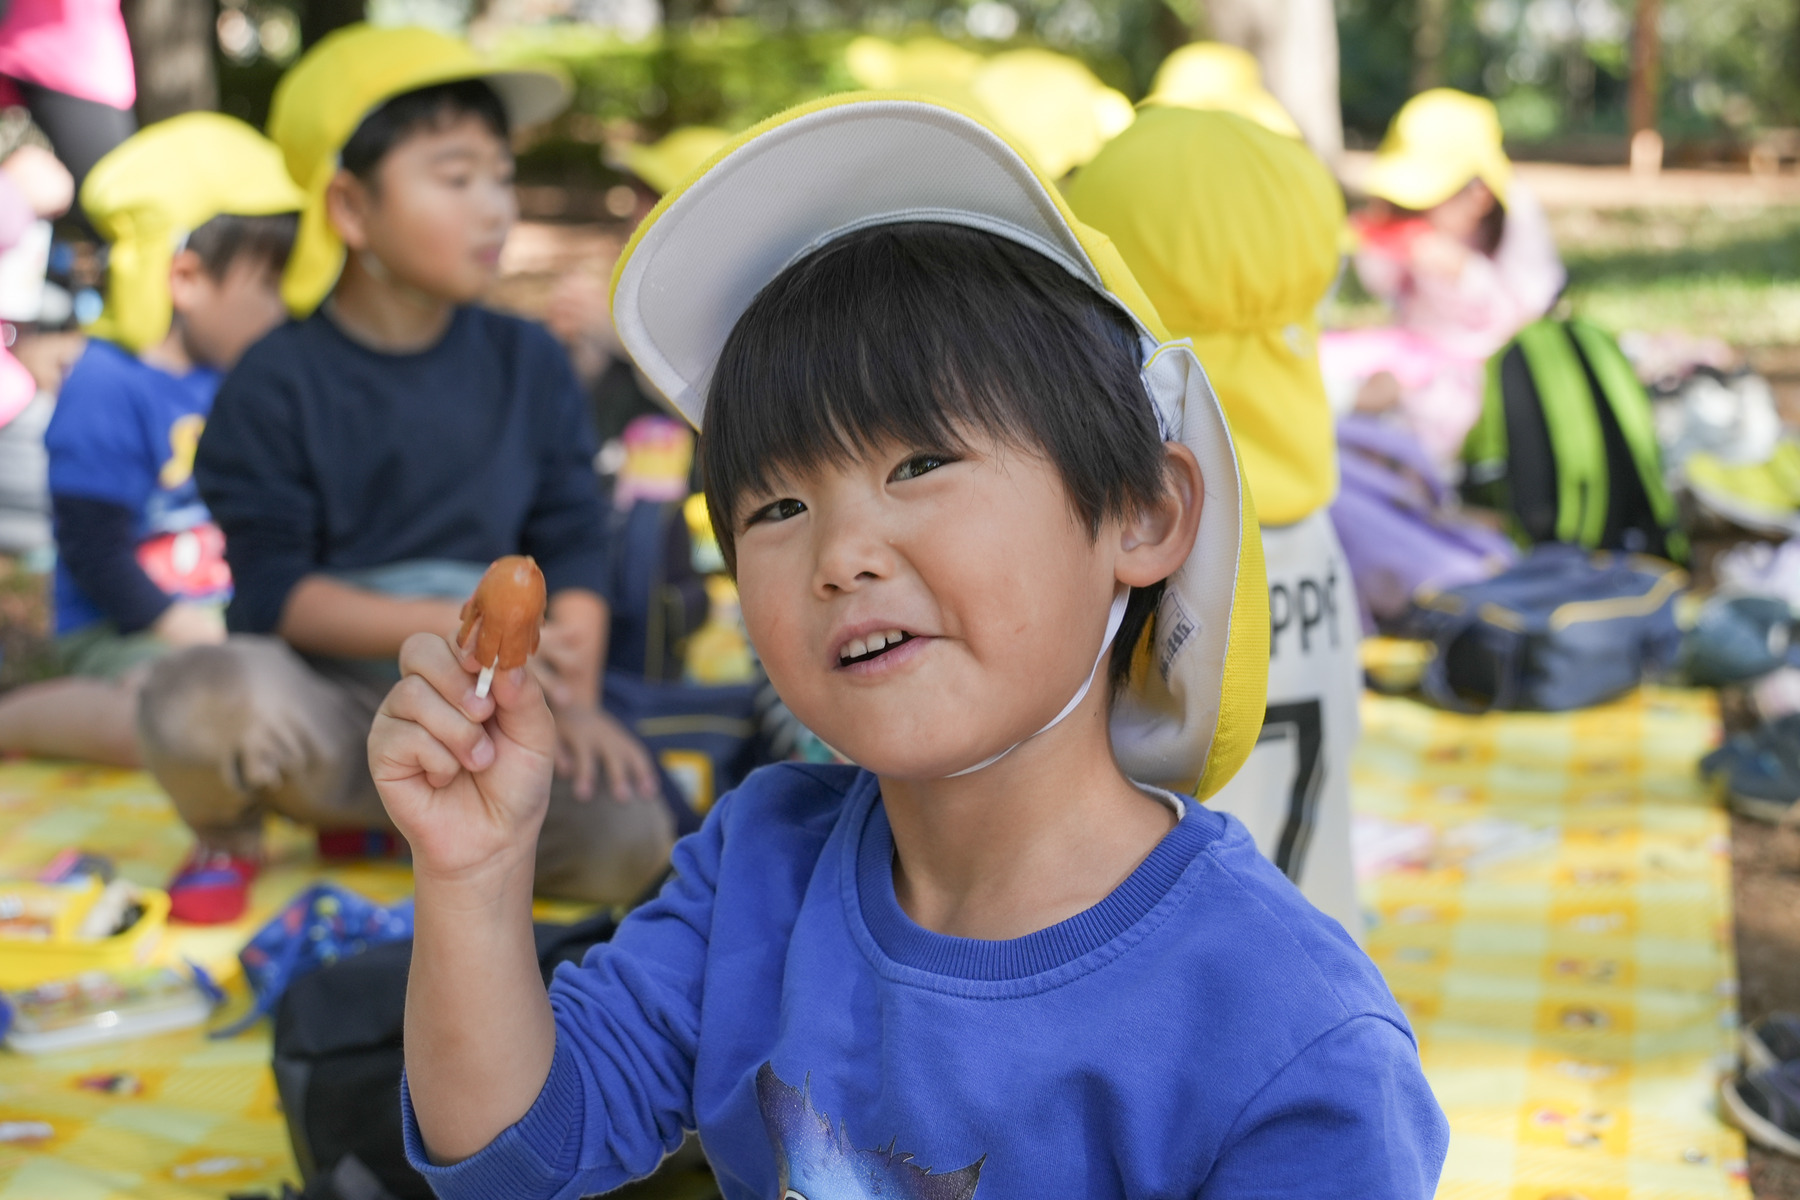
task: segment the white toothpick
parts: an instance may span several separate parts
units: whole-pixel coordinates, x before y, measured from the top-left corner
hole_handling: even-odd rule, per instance
[[[477,686],[475,690],[478,698],[487,698],[498,663],[498,657],[494,663],[484,667],[479,671]]]

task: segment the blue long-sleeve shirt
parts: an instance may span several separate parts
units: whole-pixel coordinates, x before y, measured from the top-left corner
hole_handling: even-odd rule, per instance
[[[562,349],[541,325],[476,307],[462,307],[436,345],[414,354],[378,353],[344,336],[324,310],[279,328],[252,347],[223,382],[199,448],[195,469],[199,490],[224,534],[235,591],[226,619],[234,631],[265,633],[277,629],[290,590],[309,573],[346,573],[416,561],[450,561],[484,565],[501,555],[535,555],[551,591],[579,587],[605,594],[606,524],[592,463],[596,448],[586,400]]]
[[[728,1200],[904,1198],[1191,1197],[1424,1200],[1433,1194],[1447,1144],[1447,1125],[1424,1080],[1409,1027],[1371,961],[1260,856],[1240,822],[1189,802],[1175,829],[1105,901],[1067,921],[1014,941],[978,941],[935,934],[910,922],[892,886],[892,841],[875,778],[852,768],[786,765],[762,769],[717,804],[701,831],[677,844],[673,880],[580,965],[560,968],[550,991],[558,1038],[549,1078],[530,1111],[479,1154],[447,1169],[428,1165],[407,1100],[407,1151],[443,1199],[580,1197],[646,1174],[695,1127]]]

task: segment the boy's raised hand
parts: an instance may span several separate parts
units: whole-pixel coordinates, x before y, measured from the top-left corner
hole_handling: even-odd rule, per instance
[[[411,847],[416,871],[447,881],[471,880],[491,865],[508,872],[524,863],[528,870],[548,800],[557,745],[556,726],[537,681],[523,668],[497,674],[487,699],[474,695],[479,664],[463,660],[445,639],[432,633],[408,637],[399,655],[403,679],[388,694],[376,716],[369,740],[369,763],[385,808]]]

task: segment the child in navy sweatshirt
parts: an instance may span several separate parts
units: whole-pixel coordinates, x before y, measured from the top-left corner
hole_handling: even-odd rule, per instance
[[[408,1154],[442,1197],[578,1197],[642,1176],[696,1129],[727,1198],[1355,1197],[1422,1200],[1433,1194],[1448,1138],[1406,1022],[1370,960],[1262,857],[1240,822],[1202,806],[1255,744],[1264,702],[1269,624],[1257,524],[1217,402],[1188,343],[1170,341],[1108,241],[1070,218],[1055,190],[1000,138],[959,112],[920,99],[852,96],[822,100],[765,123],[660,205],[627,249],[615,277],[614,314],[633,359],[699,428],[709,507],[742,595],[744,621],[774,684],[795,715],[860,767],[776,766],[755,773],[675,849],[673,879],[583,963],[540,985],[530,926],[532,844],[547,803],[554,730],[535,682],[516,671],[474,697],[475,664],[438,636],[413,637],[371,735],[370,760],[385,805],[415,851],[417,929],[406,1016]]]

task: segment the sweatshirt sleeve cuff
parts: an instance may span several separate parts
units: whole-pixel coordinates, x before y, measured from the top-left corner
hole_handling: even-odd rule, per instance
[[[473,1156],[450,1166],[433,1165],[427,1157],[412,1104],[407,1080],[402,1076],[401,1097],[405,1150],[409,1162],[426,1179],[440,1200],[480,1200],[501,1195],[529,1200],[580,1194],[575,1187],[578,1168],[579,1136],[585,1117],[585,1097],[579,1068],[559,1038],[548,1077],[540,1093],[526,1114]]]

